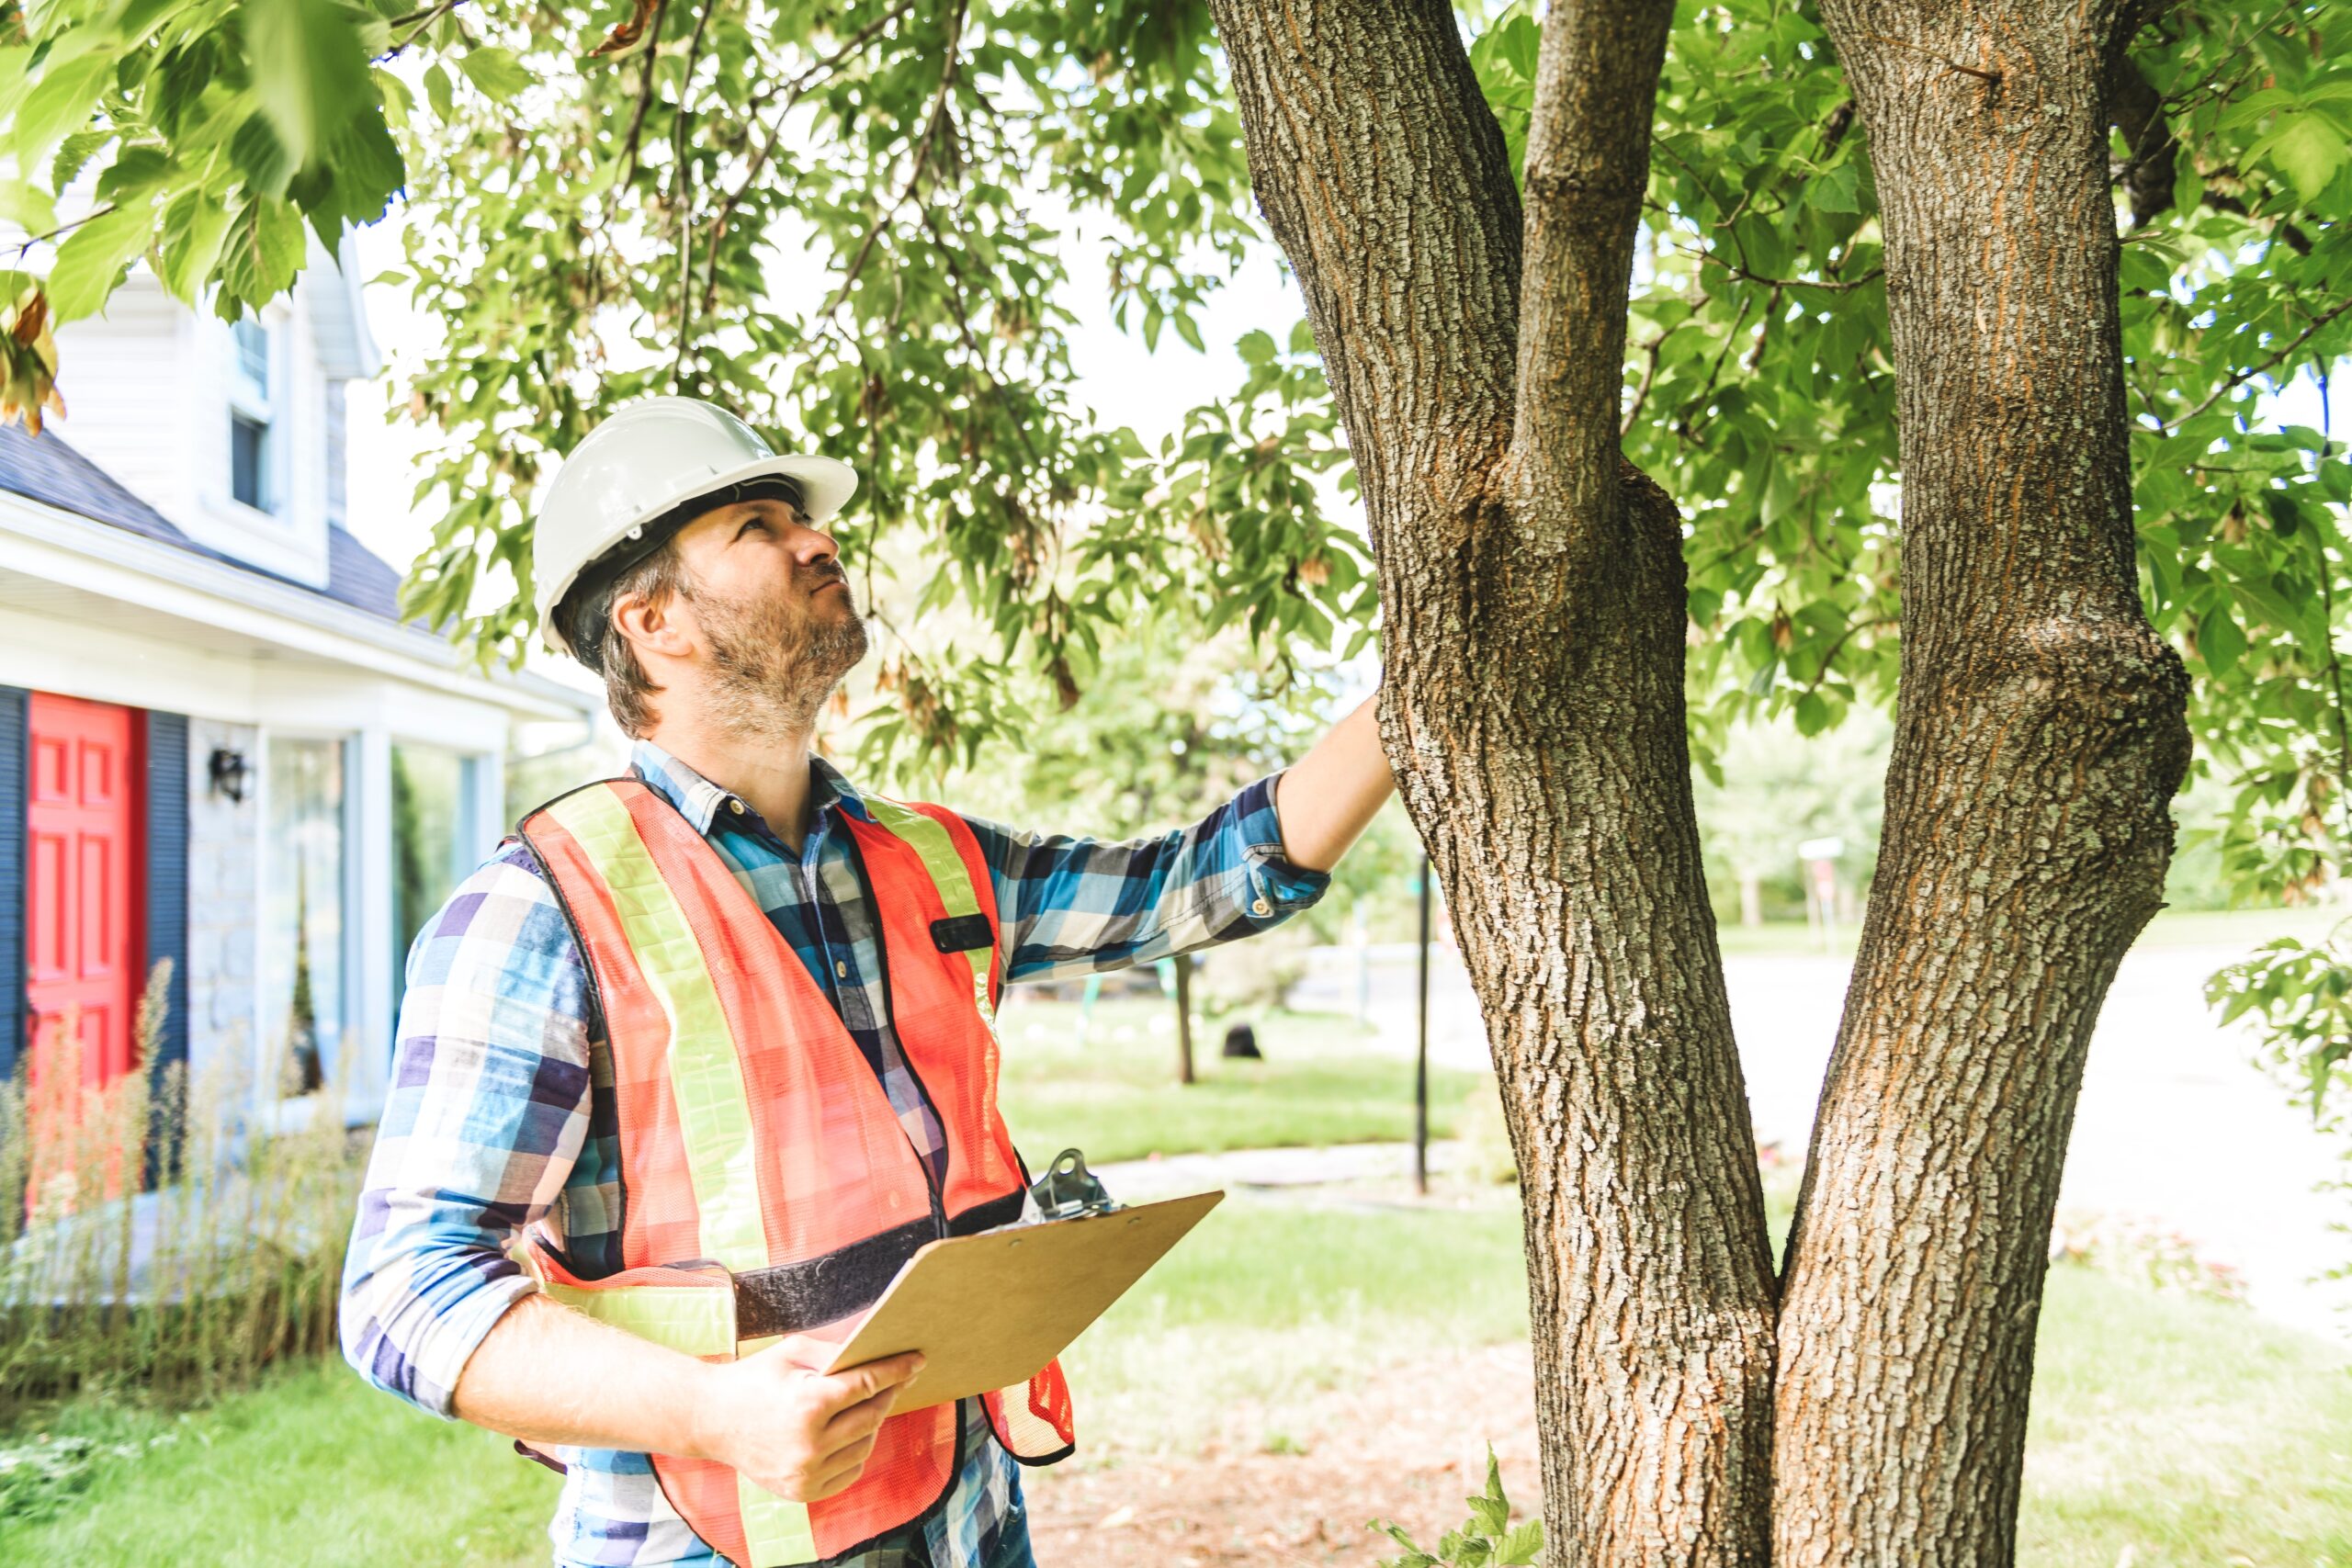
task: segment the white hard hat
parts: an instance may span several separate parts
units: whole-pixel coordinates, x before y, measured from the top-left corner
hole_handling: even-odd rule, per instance
[[[541,496],[534,528],[535,605],[545,646],[560,654],[574,651],[557,622],[556,608],[586,569],[608,557],[618,560],[658,546],[656,524],[670,525],[669,514],[702,496],[719,506],[729,498],[716,493],[749,480],[779,478],[791,479],[802,496],[802,514],[813,525],[831,519],[854,492],[858,476],[846,463],[819,456],[777,456],[746,423],[713,402],[662,395],[623,406],[591,431],[567,457]]]

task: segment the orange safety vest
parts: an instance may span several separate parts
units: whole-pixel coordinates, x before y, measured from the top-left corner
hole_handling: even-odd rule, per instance
[[[601,1280],[573,1275],[555,1236],[536,1226],[521,1251],[547,1293],[605,1322],[708,1360],[728,1360],[796,1332],[841,1344],[908,1256],[927,1241],[1017,1220],[1028,1181],[997,1104],[998,921],[992,883],[971,829],[946,808],[865,796],[873,822],[842,814],[868,876],[881,932],[885,990],[904,1057],[946,1131],[946,1175],[937,1183],[899,1122],[881,1083],[804,964],[712,847],[664,797],[641,781],[616,778],[578,789],[530,813],[517,829],[547,872],[585,957],[609,1041],[619,1141],[623,1269]],[[707,1544],[741,1568],[781,1568],[833,1559],[928,1516],[944,1500],[956,1471],[963,1404],[891,1415],[856,1483],[840,1495],[804,1506],[763,1491],[718,1462],[651,1456],[664,1495]],[[980,1396],[997,1438],[1024,1463],[1049,1463],[1072,1451],[1075,1431],[1069,1393],[1057,1362],[1025,1384]]]

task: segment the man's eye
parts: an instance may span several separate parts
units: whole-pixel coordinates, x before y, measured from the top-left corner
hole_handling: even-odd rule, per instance
[[[763,520],[754,518],[744,523],[739,532],[739,537],[755,529],[764,533],[769,531]]]

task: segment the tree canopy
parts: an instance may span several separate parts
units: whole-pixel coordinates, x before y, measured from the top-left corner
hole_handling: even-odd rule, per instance
[[[1072,700],[1137,605],[1196,605],[1204,626],[1245,623],[1266,651],[1362,646],[1377,615],[1361,532],[1322,504],[1348,460],[1310,336],[1275,322],[1238,344],[1249,378],[1158,453],[1072,402],[1069,290],[1106,285],[1123,326],[1199,345],[1199,307],[1260,237],[1222,61],[1202,5],[913,5],[481,4],[282,0],[61,0],[15,8],[0,91],[18,176],[0,186],[0,212],[32,234],[6,324],[7,406],[37,412],[49,393],[51,325],[96,312],[139,261],[180,298],[235,316],[281,295],[306,262],[305,225],[329,242],[406,202],[412,296],[446,331],[408,405],[435,445],[413,502],[435,525],[407,604],[498,657],[517,657],[528,635],[529,503],[542,471],[609,407],[651,390],[722,400],[779,440],[842,453],[864,471],[858,554],[903,529],[947,563],[907,601],[916,623],[955,598],[987,608],[990,637],[944,647],[895,625],[881,748],[971,755],[1030,702]],[[2201,752],[2241,785],[2229,863],[2248,888],[2308,886],[2333,855],[2346,812],[2341,516],[2352,474],[2320,428],[2255,426],[2261,397],[2301,371],[2320,380],[2352,343],[2352,12],[2312,2],[2256,12],[2201,4],[2161,9],[2139,34],[2116,104],[2143,581],[2151,615],[2191,661]],[[1625,374],[1626,455],[1674,478],[1689,538],[1694,736],[1703,763],[1736,717],[1785,711],[1809,734],[1892,694],[1895,670],[1897,434],[1868,140],[1811,4],[1739,0],[1679,12],[1661,85]],[[1540,28],[1520,1],[1463,9],[1475,66],[1517,163],[1523,153]],[[1107,281],[1069,276],[1070,230],[1092,222],[1116,236]]]

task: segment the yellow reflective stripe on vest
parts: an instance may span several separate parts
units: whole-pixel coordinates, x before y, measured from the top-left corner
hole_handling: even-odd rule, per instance
[[[979,913],[978,899],[967,864],[944,825],[929,815],[898,802],[868,795],[862,799],[875,820],[914,850],[937,890],[946,917],[956,918]],[[962,954],[972,971],[975,1000],[983,1020],[993,1035],[996,1026],[987,985],[993,948],[965,949]]]
[[[737,1351],[732,1289],[728,1287],[635,1285],[584,1289],[548,1280],[541,1287],[551,1299],[636,1336],[695,1357],[731,1356]]]
[[[738,1474],[738,1505],[750,1562],[745,1568],[786,1568],[820,1562],[808,1506],[775,1495]]]
[[[631,953],[669,1021],[668,1068],[698,1216],[701,1255],[739,1272],[766,1268],[770,1262],[760,1203],[753,1131],[738,1055],[725,1013],[690,923],[622,802],[612,790],[597,787],[573,793],[548,807],[548,814],[584,848],[609,890]]]

